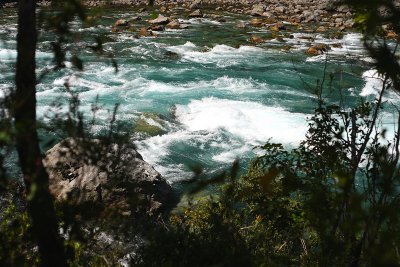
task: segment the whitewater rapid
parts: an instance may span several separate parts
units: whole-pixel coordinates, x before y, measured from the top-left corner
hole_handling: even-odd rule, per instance
[[[134,125],[139,120],[162,129],[163,134],[151,136],[133,134],[132,140],[145,160],[151,164],[173,184],[191,177],[191,166],[200,165],[212,174],[228,167],[236,158],[240,159],[243,170],[258,152],[254,148],[269,140],[280,143],[289,148],[297,146],[305,137],[309,118],[316,105],[316,97],[313,89],[316,83],[324,74],[324,70],[334,78],[332,86],[324,95],[329,103],[337,103],[342,96],[347,106],[354,106],[361,97],[373,100],[379,89],[380,81],[370,66],[371,59],[365,55],[360,34],[348,33],[341,39],[329,39],[320,34],[312,35],[315,42],[331,45],[332,49],[326,54],[314,57],[307,57],[304,52],[310,45],[310,33],[293,33],[292,37],[284,36],[283,43],[273,39],[257,47],[246,41],[251,34],[264,34],[265,30],[257,28],[241,29],[234,28],[239,18],[227,17],[227,23],[222,23],[209,19],[193,19],[182,21],[191,27],[184,30],[170,30],[160,33],[158,37],[136,38],[130,32],[110,33],[110,27],[116,18],[128,16],[129,12],[115,10],[99,27],[79,28],[79,32],[88,38],[99,33],[108,34],[109,39],[103,44],[105,50],[113,55],[118,64],[118,73],[107,59],[100,58],[90,52],[82,52],[81,57],[84,62],[84,72],[76,72],[69,61],[65,70],[48,73],[37,87],[38,106],[37,111],[40,120],[48,120],[49,114],[58,114],[68,111],[68,100],[70,96],[64,85],[68,83],[72,91],[79,94],[80,109],[88,120],[92,117],[93,104],[97,99],[101,108],[96,113],[97,124],[90,129],[95,133],[104,130],[109,124],[114,106],[119,103],[117,119]],[[0,43],[0,89],[12,87],[14,62],[16,58],[15,45],[15,24],[7,18],[2,21],[11,30],[7,31],[0,30],[0,37],[9,41]],[[51,64],[52,54],[48,49],[52,36],[44,34],[38,48],[38,74],[45,72]],[[389,129],[394,127],[390,108],[384,111],[385,117],[381,119]],[[384,98],[395,105],[400,103],[400,99],[397,94],[390,92]],[[77,44],[78,48],[86,46],[88,41],[84,39]],[[285,50],[282,46],[290,46],[290,50]]]

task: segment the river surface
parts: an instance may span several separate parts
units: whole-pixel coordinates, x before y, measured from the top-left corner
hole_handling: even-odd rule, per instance
[[[145,26],[149,14],[127,9],[109,9],[99,17],[98,26],[83,27],[79,22],[73,23],[72,28],[77,34],[70,50],[77,51],[84,62],[84,72],[76,72],[68,61],[66,69],[50,72],[38,84],[37,91],[39,120],[46,121],[47,114],[53,114],[57,103],[65,110],[68,97],[64,85],[67,80],[73,91],[79,94],[81,110],[87,118],[91,118],[93,104],[97,99],[102,108],[96,113],[97,123],[91,129],[94,133],[108,126],[114,105],[119,104],[117,120],[132,123],[132,139],[145,160],[152,164],[169,182],[179,188],[181,180],[191,178],[190,166],[201,165],[210,173],[217,172],[229,166],[236,158],[240,158],[243,171],[258,151],[253,148],[271,139],[288,147],[294,147],[304,138],[307,128],[307,119],[316,107],[315,84],[323,78],[325,66],[328,77],[333,77],[333,85],[323,93],[329,103],[338,103],[341,99],[345,106],[352,107],[363,97],[371,99],[375,97],[380,83],[370,66],[371,60],[362,48],[361,35],[356,33],[346,33],[341,39],[331,39],[323,34],[313,34],[300,30],[282,33],[283,40],[271,38],[272,33],[265,28],[248,27],[244,29],[237,28],[236,24],[241,21],[249,21],[248,17],[227,13],[218,13],[224,16],[226,22],[209,19],[187,19],[177,11],[177,15],[189,28],[181,30],[169,30],[159,33],[157,37],[138,38],[131,32],[111,33],[111,27],[117,19],[141,16],[143,20],[132,23],[135,29]],[[0,89],[13,86],[16,38],[16,16],[14,10],[0,10]],[[38,75],[53,65],[50,46],[55,37],[47,31],[41,31],[37,51]],[[105,41],[104,50],[113,54],[118,64],[117,73],[108,58],[97,56],[86,47],[93,44],[94,38],[101,35]],[[314,37],[314,42],[335,45],[327,54],[314,57],[306,56],[305,51],[312,41]],[[142,124],[160,129],[160,134],[153,136],[134,132],[134,124],[138,121]],[[393,127],[394,117],[391,113],[391,105],[387,105],[382,121],[390,131]],[[265,43],[255,46],[248,42],[251,35],[258,35],[267,39]],[[399,104],[399,97],[392,92],[385,96],[390,103]]]

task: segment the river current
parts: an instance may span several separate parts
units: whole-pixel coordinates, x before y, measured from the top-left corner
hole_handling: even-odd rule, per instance
[[[99,131],[108,125],[114,105],[119,104],[117,120],[150,126],[160,131],[152,136],[144,132],[135,134],[133,125],[132,139],[145,160],[151,164],[170,182],[179,188],[179,181],[192,177],[190,166],[201,165],[211,174],[229,166],[238,157],[244,170],[257,151],[253,148],[271,139],[293,148],[304,138],[307,128],[307,119],[312,113],[316,105],[316,97],[313,90],[317,80],[321,80],[325,71],[333,80],[333,85],[323,94],[329,103],[339,103],[341,98],[348,107],[355,105],[362,97],[372,99],[376,96],[380,83],[370,66],[371,60],[362,48],[361,35],[356,33],[345,33],[341,39],[330,39],[326,35],[299,31],[282,34],[282,38],[271,38],[271,32],[264,28],[247,27],[237,29],[236,24],[241,21],[249,21],[248,17],[227,13],[218,13],[224,16],[226,22],[219,22],[210,18],[190,19],[181,16],[181,22],[188,25],[187,29],[161,31],[157,37],[136,38],[134,33],[128,31],[116,33],[111,33],[111,27],[117,19],[141,16],[143,20],[133,22],[133,27],[138,28],[148,24],[144,21],[150,14],[127,9],[112,9],[101,15],[97,26],[83,27],[78,21],[71,26],[78,35],[71,49],[78,52],[84,63],[84,72],[76,72],[67,61],[67,69],[48,73],[38,85],[38,119],[46,122],[46,115],[54,111],[55,103],[64,103],[61,108],[66,108],[65,101],[68,96],[63,84],[68,81],[73,91],[79,93],[81,111],[90,119],[93,104],[97,97],[102,109],[96,113],[98,121],[91,131]],[[0,10],[0,89],[13,86],[16,38],[16,15],[14,9]],[[52,65],[52,54],[49,47],[55,37],[50,33],[41,30],[38,47],[37,58],[39,74]],[[113,54],[118,64],[118,73],[107,58],[97,56],[85,48],[93,43],[93,39],[99,35],[105,36],[104,50]],[[311,57],[304,53],[312,42],[331,45],[331,50],[323,55]],[[391,113],[391,105],[387,105],[382,121],[390,131],[393,127],[394,117]],[[254,47],[248,40],[253,34],[267,38],[266,42]],[[392,92],[385,96],[390,103],[400,104],[399,97]]]

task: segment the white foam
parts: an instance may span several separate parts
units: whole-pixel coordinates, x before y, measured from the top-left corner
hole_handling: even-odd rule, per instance
[[[296,50],[305,49],[309,48],[311,44],[317,43],[321,43],[326,44],[330,46],[330,50],[323,54],[322,55],[310,57],[305,60],[308,62],[322,62],[326,60],[327,56],[330,61],[335,60],[358,59],[370,63],[375,61],[371,57],[367,56],[368,54],[364,47],[362,40],[363,37],[362,34],[356,33],[349,33],[344,35],[342,39],[328,39],[320,35],[313,36],[312,34],[305,35],[297,33],[293,33],[294,37],[293,39],[287,39],[288,43],[296,46]],[[305,36],[309,38],[313,38],[312,40],[308,39],[302,39],[301,36]],[[334,47],[334,44],[338,44],[339,46]]]
[[[17,51],[14,49],[0,49],[0,60],[15,60],[17,57]],[[44,52],[38,51],[36,53],[36,58],[41,59],[51,59],[53,56],[53,54],[48,52]]]
[[[273,141],[287,143],[298,143],[304,138],[306,130],[306,120],[305,115],[297,113],[291,113],[281,108],[275,107],[268,107],[259,103],[210,98],[205,98],[201,100],[194,100],[187,106],[178,105],[176,113],[178,119],[189,131],[203,131],[214,132],[221,128],[238,137],[252,144],[262,143],[266,141],[271,137]]]
[[[371,96],[375,96],[375,97],[379,96],[384,84],[384,80],[383,76],[379,74],[377,70],[372,69],[372,70],[365,71],[362,76],[365,81],[365,84],[360,93],[360,96],[366,97]],[[383,97],[383,101],[387,101],[393,104],[398,105],[400,104],[400,98],[399,94],[392,90],[391,89],[393,88],[386,88],[386,92]],[[386,86],[388,86],[390,82],[387,82]]]
[[[189,82],[184,84],[180,83],[166,83],[142,79],[139,81],[141,82],[131,86],[133,86],[142,91],[141,95],[143,96],[150,92],[170,93],[185,92],[195,91],[198,92],[204,92],[208,90],[217,91],[229,91],[237,94],[254,92],[262,90],[268,90],[268,85],[264,83],[258,82],[250,78],[247,79],[243,78],[232,78],[227,76],[223,76],[214,80],[208,81],[202,80],[204,81]]]
[[[189,41],[188,40],[185,44],[176,46],[172,46],[168,47],[168,50],[181,54],[183,54],[189,52],[195,51],[197,48],[197,46],[193,43]]]
[[[248,144],[243,144],[242,146],[235,148],[230,147],[230,148],[223,152],[216,155],[212,157],[213,160],[224,163],[230,163],[232,162],[239,157],[249,153],[253,148],[254,147]]]
[[[16,50],[8,49],[0,49],[0,59],[6,60],[15,59],[16,59],[17,55],[17,54]]]
[[[252,56],[260,56],[260,53],[264,51],[263,49],[255,47],[247,46],[242,46],[238,48],[234,48],[226,45],[217,45],[211,49],[206,51],[198,51],[201,49],[189,41],[183,45],[166,47],[168,50],[177,53],[181,55],[183,60],[199,63],[206,64],[215,64],[219,67],[226,67],[239,64],[242,62],[247,62],[252,60]]]
[[[220,24],[219,22],[204,18],[192,18],[188,19],[179,19],[179,22],[184,24],[199,25],[204,23],[215,24]]]
[[[306,62],[325,62],[327,58],[326,54],[320,54],[322,55],[308,57],[306,60]]]
[[[366,82],[360,93],[360,96],[376,95],[377,96],[381,90],[383,85],[383,79],[376,70],[369,70],[364,72],[362,76]]]
[[[254,146],[262,144],[270,138],[275,142],[279,142],[289,145],[295,145],[304,139],[307,128],[306,118],[304,114],[292,113],[277,107],[268,107],[259,103],[211,98],[204,98],[200,100],[193,100],[187,105],[177,105],[176,116],[181,128],[173,130],[164,135],[156,136],[136,142],[139,151],[145,160],[150,163],[171,182],[176,181],[183,177],[187,177],[191,173],[184,170],[183,166],[177,166],[173,158],[186,158],[190,161],[200,162],[205,166],[216,165],[223,163],[230,164],[236,158],[248,157],[252,152]],[[201,155],[190,152],[191,148],[205,150]],[[184,144],[186,153],[178,148]],[[209,158],[203,158],[206,154],[211,154]]]
[[[182,142],[186,145],[193,145],[205,143],[210,140],[215,139],[216,133],[201,133],[191,132],[183,129],[181,130],[173,131],[166,134],[152,137],[143,141],[136,142],[138,150],[141,154],[146,162],[149,162],[158,171],[171,182],[176,181],[184,177],[188,177],[189,174],[183,170],[184,166],[180,164],[172,163],[167,163],[169,158],[178,156],[192,160],[200,161],[197,156],[190,153],[184,154],[174,149],[174,145]]]

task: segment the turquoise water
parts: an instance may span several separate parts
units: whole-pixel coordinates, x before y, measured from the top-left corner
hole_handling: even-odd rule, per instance
[[[270,138],[289,147],[296,146],[304,137],[307,127],[307,118],[313,111],[317,101],[312,89],[318,79],[322,79],[325,70],[334,77],[332,87],[323,94],[328,102],[337,103],[341,100],[349,107],[355,105],[362,96],[373,100],[379,86],[379,82],[362,47],[361,36],[355,33],[346,33],[342,39],[328,39],[322,35],[296,31],[282,33],[284,42],[270,38],[272,33],[265,29],[250,27],[239,29],[234,26],[240,21],[248,21],[247,17],[226,13],[218,13],[226,18],[226,22],[222,23],[212,19],[186,19],[178,10],[176,14],[189,28],[182,30],[167,30],[156,37],[136,38],[133,32],[111,33],[111,25],[119,18],[128,18],[138,15],[134,10],[110,10],[100,18],[98,26],[84,28],[77,22],[72,26],[79,34],[70,50],[78,51],[85,64],[83,73],[75,72],[68,63],[65,70],[50,73],[38,84],[38,115],[40,120],[46,120],[46,115],[51,114],[55,103],[64,103],[68,96],[63,85],[67,80],[81,98],[81,110],[90,119],[92,105],[98,96],[102,108],[97,114],[99,121],[92,131],[99,131],[108,125],[114,104],[120,104],[117,119],[131,123],[140,120],[163,129],[165,134],[152,137],[132,132],[132,139],[145,159],[150,163],[172,183],[179,187],[179,181],[191,178],[190,165],[202,165],[210,174],[227,167],[236,157],[241,160],[243,170],[256,153],[254,146],[262,144]],[[0,71],[0,88],[12,87],[16,29],[14,10],[1,10],[0,19]],[[50,43],[55,38],[51,33],[41,32],[38,48],[38,73],[51,65]],[[99,33],[105,38],[104,48],[115,56],[119,70],[117,74],[108,59],[98,57],[85,49]],[[342,48],[332,48],[327,55],[329,61],[326,65],[326,55],[307,57],[304,52],[310,45],[310,35],[318,43],[341,44]],[[253,34],[269,39],[257,48],[247,41]],[[394,119],[387,108],[383,121],[390,128]],[[389,102],[399,103],[399,97],[392,92],[385,97]],[[136,29],[147,24],[144,20],[132,25]],[[149,13],[141,13],[141,18],[149,18]]]

